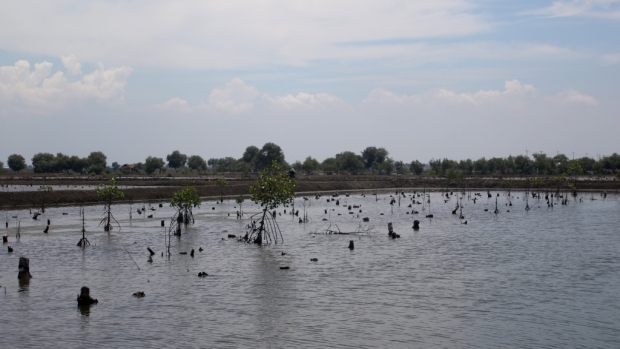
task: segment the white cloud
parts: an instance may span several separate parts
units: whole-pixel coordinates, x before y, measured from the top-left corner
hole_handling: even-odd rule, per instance
[[[459,93],[446,89],[441,88],[418,95],[411,95],[397,94],[382,88],[374,89],[362,103],[389,104],[406,104],[408,103],[432,105],[439,104],[443,105],[448,104],[460,104],[479,105],[487,103],[498,103],[508,98],[512,98],[526,96],[531,96],[535,94],[536,90],[533,85],[525,85],[516,80],[505,81],[504,87],[504,91],[494,90],[483,90],[473,93]]]
[[[62,63],[69,73],[74,75],[78,75],[82,74],[81,69],[81,65],[74,54],[72,54],[68,56],[61,56]]]
[[[193,110],[189,106],[188,102],[185,100],[178,98],[172,98],[167,101],[163,103],[158,104],[154,107],[158,108],[156,109],[169,110],[183,111],[185,112]]]
[[[33,71],[29,62],[21,59],[12,66],[0,66],[0,101],[7,106],[25,112],[33,111],[42,112],[49,108],[56,109],[65,108],[70,100],[95,100],[101,102],[117,102],[123,100],[124,89],[127,79],[133,70],[129,67],[122,67],[106,69],[100,63],[98,68],[90,74],[84,75],[78,81],[70,81],[63,72],[59,71],[52,74],[53,64],[48,62],[36,63]]]
[[[613,19],[620,19],[620,0],[572,0],[568,1],[562,0],[554,1],[550,6],[532,11],[527,13],[537,15],[548,17],[571,17],[576,16],[591,17]]]
[[[620,53],[613,53],[609,54],[606,54],[602,56],[602,61],[604,65],[614,65],[620,63]]]
[[[344,104],[343,101],[336,97],[325,93],[313,94],[302,92],[296,95],[288,94],[285,96],[280,96],[272,97],[265,94],[265,99],[270,103],[277,108],[288,111],[301,109],[304,110],[315,110],[322,107],[331,106],[338,104]]]
[[[213,108],[231,113],[247,112],[255,107],[253,102],[260,94],[255,87],[247,85],[239,78],[236,78],[229,82],[222,88],[213,89],[208,98],[208,105],[212,106]]]
[[[594,97],[589,95],[583,94],[573,89],[568,89],[570,90],[563,91],[550,98],[562,104],[584,104],[590,106],[595,106],[599,104],[599,103]]]
[[[283,65],[306,65],[317,59],[344,57],[356,58],[359,50],[355,43],[390,40],[450,37],[458,37],[488,31],[492,26],[469,0],[445,0],[423,1],[397,0],[339,0],[290,1],[285,0],[249,1],[119,2],[69,0],[59,3],[30,0],[0,2],[0,45],[5,51],[32,52],[56,56],[70,51],[85,61],[92,62],[102,59],[108,62],[136,65],[213,68],[211,69]],[[373,47],[372,51],[390,53],[386,48]]]

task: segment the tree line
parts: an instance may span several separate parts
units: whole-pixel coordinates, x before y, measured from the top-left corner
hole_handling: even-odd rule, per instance
[[[91,152],[89,156],[84,158],[62,154],[36,153],[31,160],[34,173],[77,173],[100,174],[106,172],[119,171],[124,174],[137,173],[154,174],[172,170],[176,173],[234,173],[249,173],[258,172],[271,166],[273,162],[284,168],[294,168],[298,173],[311,174],[321,173],[330,174],[359,174],[366,173],[381,174],[420,175],[424,174],[445,176],[449,173],[469,176],[476,175],[557,175],[575,171],[590,174],[615,174],[620,168],[620,156],[616,153],[596,160],[588,157],[583,157],[572,160],[562,153],[552,157],[542,153],[535,153],[531,157],[522,155],[515,156],[460,160],[444,159],[430,159],[427,166],[418,160],[407,162],[392,159],[385,148],[370,146],[357,153],[350,151],[341,152],[320,162],[309,155],[304,161],[286,162],[282,148],[274,143],[268,142],[260,148],[253,145],[247,147],[240,158],[230,157],[205,159],[198,155],[187,156],[176,149],[164,158],[149,155],[143,162],[121,165],[116,162],[107,167],[107,156],[99,151]],[[24,157],[18,154],[13,154],[8,157],[7,164],[10,169],[17,172],[24,170],[27,166]],[[0,169],[5,165],[0,161]]]

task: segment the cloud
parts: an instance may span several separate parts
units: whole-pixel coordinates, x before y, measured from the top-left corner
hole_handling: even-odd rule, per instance
[[[265,99],[273,106],[279,109],[288,111],[293,110],[314,110],[325,107],[344,104],[344,101],[334,96],[325,93],[313,94],[302,92],[296,95],[288,94],[285,96],[280,96],[272,97],[268,95],[265,95]]]
[[[208,105],[209,105],[216,109],[231,113],[247,112],[255,107],[253,102],[260,94],[255,87],[247,85],[239,78],[235,78],[223,87],[214,89],[210,94],[208,100]]]
[[[614,53],[610,54],[606,54],[601,57],[602,61],[604,65],[614,65],[620,63],[620,53]]]
[[[189,106],[188,102],[185,100],[178,98],[172,98],[167,101],[163,103],[158,104],[154,107],[158,108],[156,109],[167,110],[183,111],[185,112],[193,110]]]
[[[452,105],[457,104],[465,104],[478,106],[487,103],[501,102],[503,99],[533,95],[537,92],[533,85],[523,84],[517,80],[505,81],[504,87],[504,91],[494,90],[483,90],[473,93],[459,93],[446,89],[441,88],[418,95],[413,95],[397,94],[379,87],[373,91],[361,102],[367,104],[419,104],[434,105],[439,104],[443,105],[448,104]]]
[[[560,0],[558,1],[554,1],[550,6],[543,8],[527,12],[527,14],[537,15],[547,17],[576,17],[576,16],[612,19],[620,19],[620,0],[572,0],[568,1]]]
[[[82,100],[94,100],[100,102],[118,102],[123,100],[124,89],[126,82],[132,71],[131,67],[120,67],[107,69],[100,63],[97,69],[91,73],[82,76],[80,80],[70,81],[64,73],[59,71],[52,74],[53,63],[48,62],[36,63],[32,70],[29,61],[21,60],[10,66],[0,66],[0,102],[8,107],[24,112],[44,112],[48,109],[61,109],[67,107],[69,101]],[[80,64],[69,59],[72,69]]]
[[[582,104],[590,106],[596,106],[600,103],[592,96],[587,95],[579,92],[573,89],[568,89],[570,90],[563,91],[551,97],[551,99],[562,104]]]
[[[61,56],[62,63],[69,73],[74,75],[78,75],[82,74],[81,69],[81,65],[74,54],[72,54],[68,56]]]
[[[104,61],[119,64],[205,68],[211,69],[260,67],[278,65],[309,65],[316,60],[342,57],[359,58],[355,44],[395,40],[458,37],[489,31],[492,25],[470,0],[445,0],[423,1],[395,0],[325,0],[303,1],[274,0],[266,1],[219,1],[141,2],[67,0],[60,3],[30,0],[14,1],[0,1],[0,44],[5,51],[28,52],[57,56],[70,51],[86,62]],[[380,47],[372,47],[374,51],[385,51]]]

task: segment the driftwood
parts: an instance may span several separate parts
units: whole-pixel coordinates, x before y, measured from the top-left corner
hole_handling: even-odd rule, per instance
[[[149,248],[151,247],[147,247],[147,249],[149,252],[151,256],[155,254],[155,252],[151,249]]]
[[[19,262],[19,266],[18,279],[28,279],[32,277],[32,276],[29,271],[29,259],[25,257],[20,257]]]
[[[376,233],[377,232],[374,226],[365,226],[359,225],[355,230],[351,231],[341,231],[339,227],[335,225],[337,230],[332,229],[331,223],[326,229],[322,230],[317,229],[309,234],[318,235],[368,235],[372,233]]]

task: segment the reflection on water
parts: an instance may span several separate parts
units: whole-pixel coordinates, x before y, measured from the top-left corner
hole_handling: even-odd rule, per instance
[[[473,348],[517,347],[522,348],[619,347],[620,309],[620,233],[620,204],[616,196],[585,200],[548,208],[546,202],[529,198],[530,211],[526,213],[523,193],[498,193],[498,215],[494,215],[496,192],[475,202],[462,198],[466,226],[453,212],[457,195],[442,198],[437,192],[431,194],[433,220],[428,219],[421,205],[411,204],[411,191],[390,206],[391,195],[340,195],[338,206],[324,197],[309,200],[307,225],[279,209],[277,218],[286,243],[261,247],[227,238],[227,234],[241,234],[248,220],[237,220],[235,202],[206,202],[195,212],[196,224],[188,227],[180,238],[172,238],[171,258],[163,257],[165,234],[159,220],[169,222],[172,212],[168,206],[151,211],[153,219],[137,214],[134,203],[131,221],[128,204],[115,206],[113,212],[123,228],[107,234],[98,226],[103,210],[98,206],[86,208],[86,236],[92,245],[84,248],[74,246],[81,237],[81,221],[78,207],[49,208],[38,221],[30,219],[28,210],[0,212],[10,223],[6,232],[15,253],[0,253],[0,284],[7,286],[5,294],[0,293],[0,345],[4,347],[85,347],[255,347],[259,348],[306,347],[406,348],[411,347]],[[374,227],[373,233],[361,236],[313,234],[330,227],[352,232],[361,224]],[[19,256],[30,258],[31,283],[15,283]],[[99,304],[75,309],[81,286],[88,286]],[[21,240],[14,240],[17,225],[11,216],[21,217]],[[392,240],[386,235],[389,221],[401,238]],[[255,204],[243,204],[247,217],[260,210]],[[52,223],[48,234],[41,233],[48,218]],[[412,220],[421,220],[419,231],[412,230]],[[138,299],[131,294],[144,290],[146,297]],[[147,246],[156,252],[149,264]],[[348,250],[349,240],[355,240],[355,250]],[[202,270],[210,275],[202,279],[196,275]],[[349,214],[348,205],[360,206]],[[295,207],[299,210],[303,199],[298,198]]]

